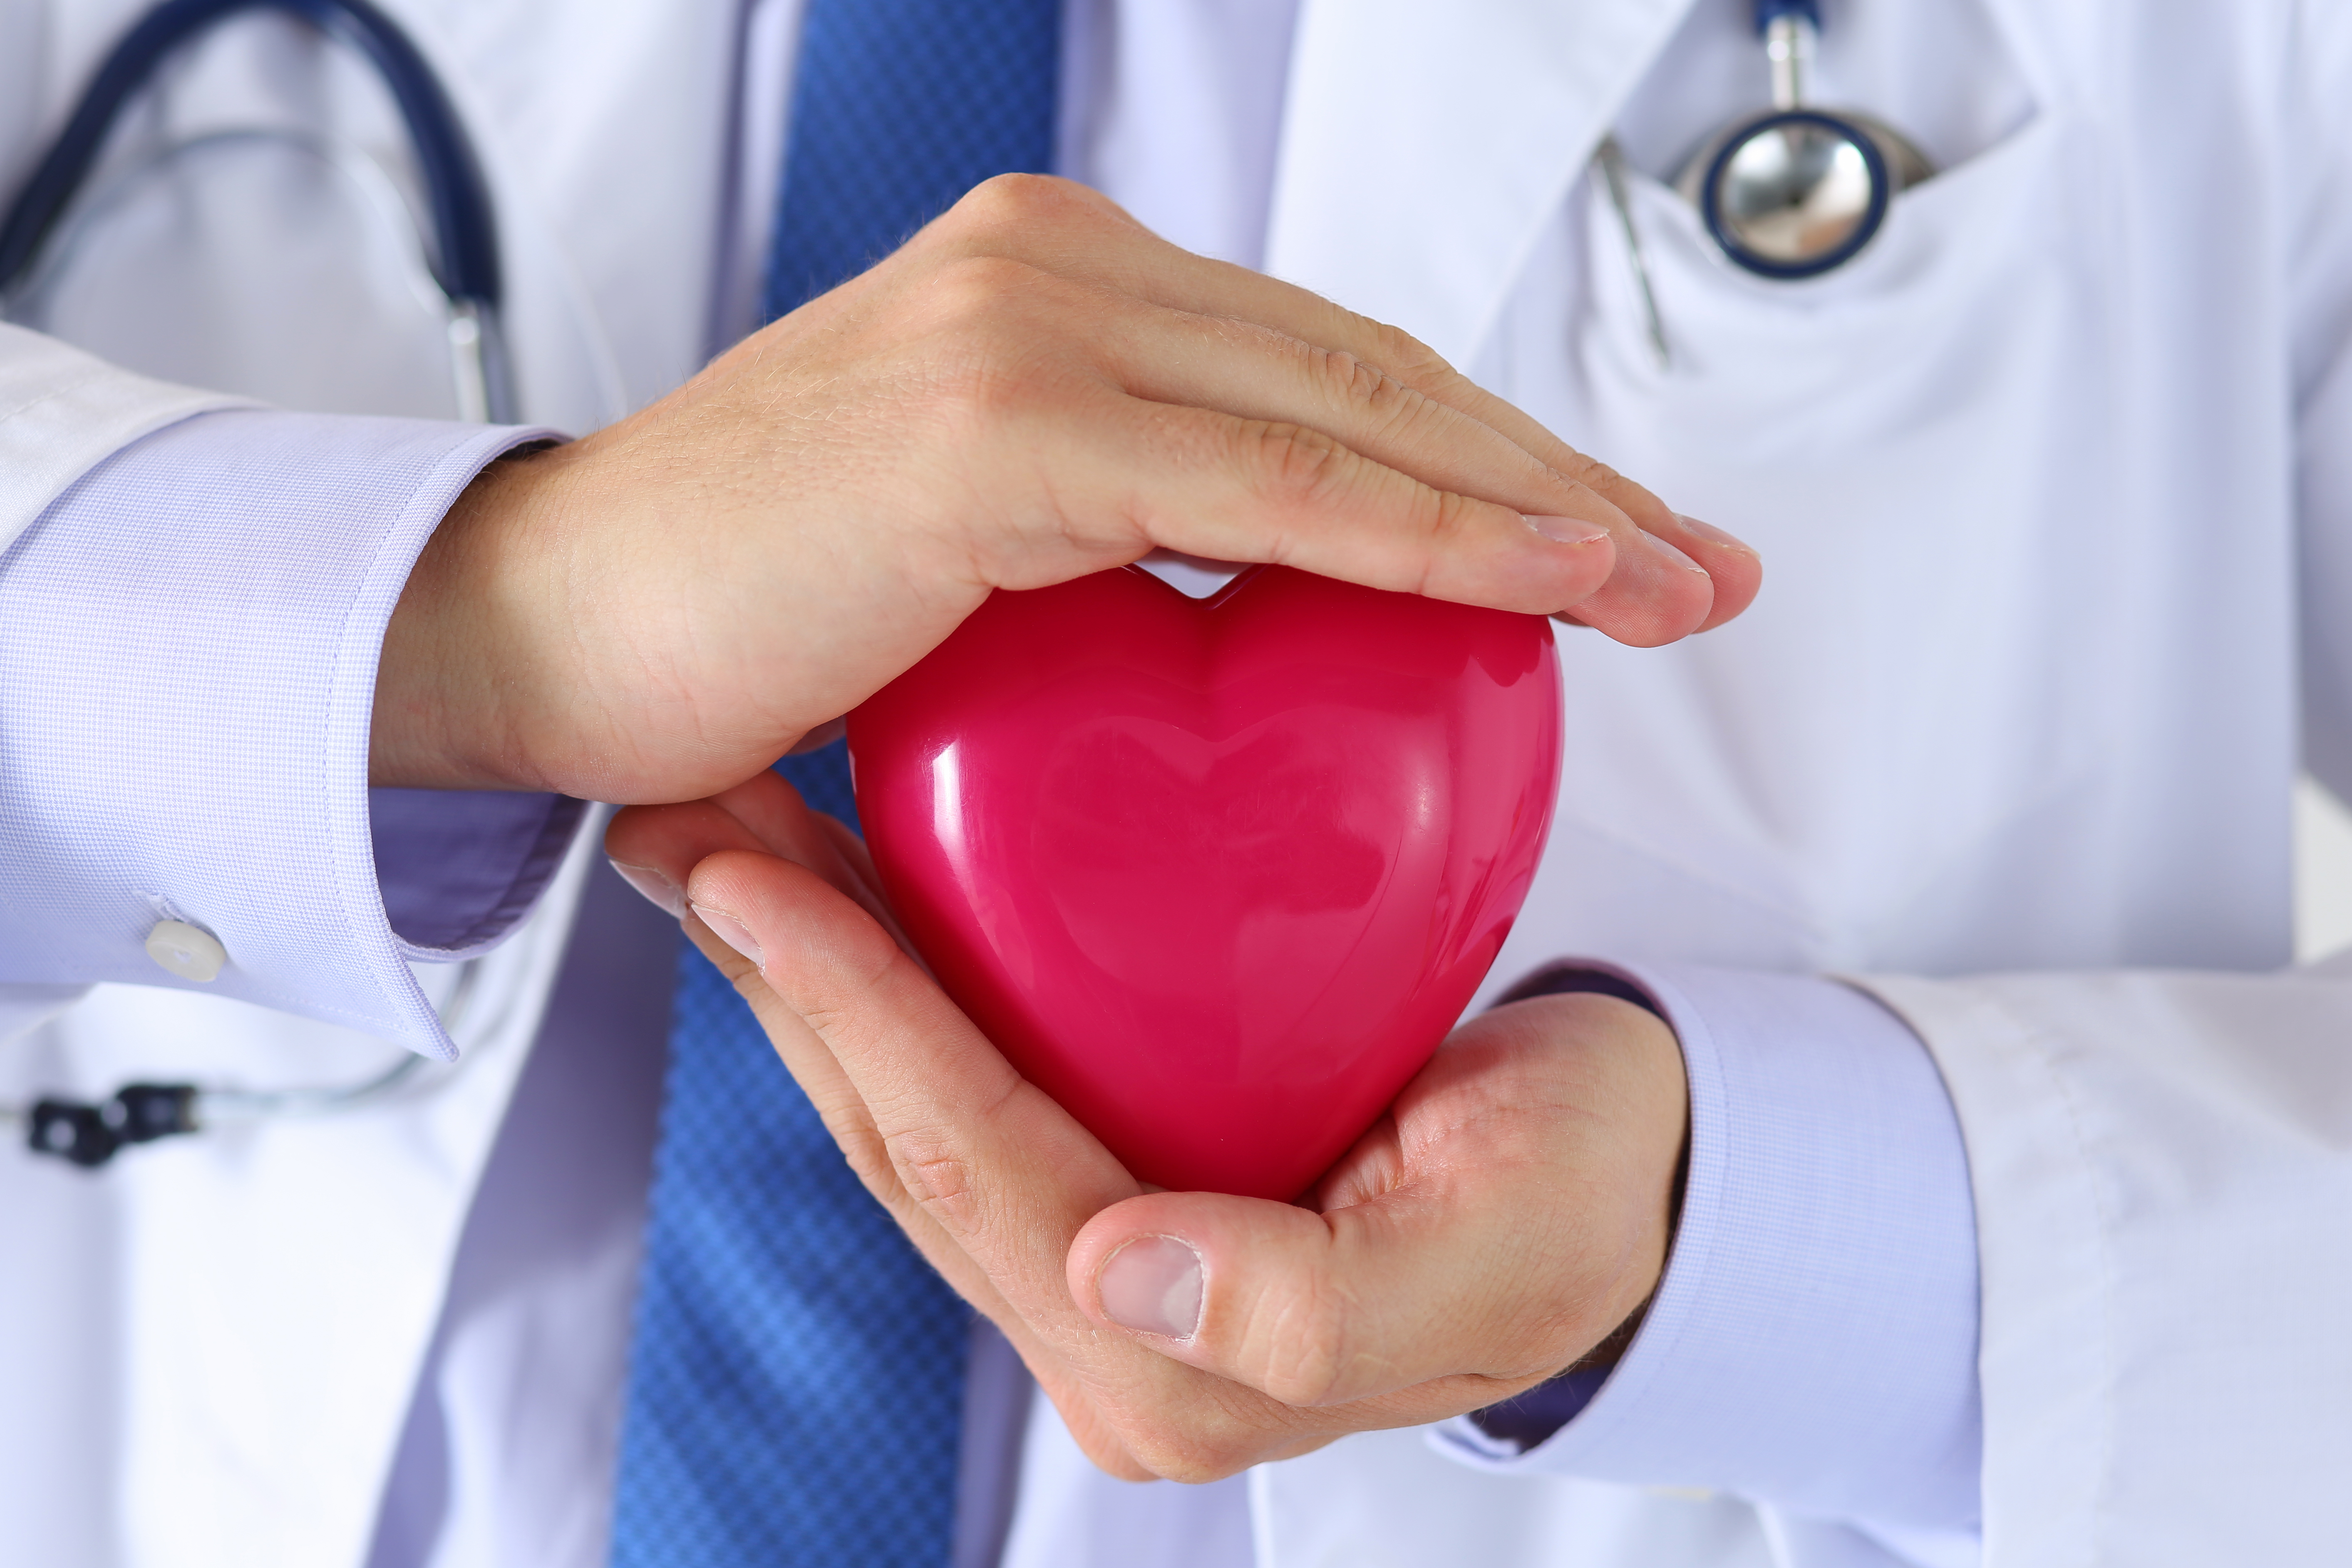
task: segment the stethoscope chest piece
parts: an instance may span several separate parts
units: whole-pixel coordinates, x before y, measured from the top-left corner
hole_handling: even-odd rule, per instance
[[[1811,107],[1805,103],[1806,80],[1820,22],[1815,0],[1757,0],[1757,16],[1771,68],[1774,109],[1717,132],[1688,160],[1676,182],[1727,260],[1759,277],[1790,281],[1820,276],[1845,264],[1865,248],[1882,229],[1895,194],[1932,175],[1934,167],[1906,137],[1869,116]]]
[[[1883,226],[1892,195],[1888,163],[1875,144],[1838,117],[1803,110],[1780,111],[1746,124],[1708,160],[1689,196],[1725,257],[1745,269],[1768,278],[1790,279],[1816,276],[1841,266],[1868,245]]]

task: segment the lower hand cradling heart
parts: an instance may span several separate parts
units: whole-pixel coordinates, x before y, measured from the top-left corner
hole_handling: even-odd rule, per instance
[[[1368,1428],[1420,1424],[1502,1400],[1585,1356],[1645,1301],[1663,1267],[1687,1107],[1679,1047],[1659,1018],[1608,995],[1545,996],[1486,1012],[1431,1048],[1491,962],[1538,852],[1557,750],[1557,672],[1537,624],[1411,599],[1391,621],[1346,602],[1361,591],[1273,572],[1200,607],[1156,584],[1106,576],[1026,596],[1051,615],[974,618],[915,673],[942,666],[936,689],[910,675],[856,718],[860,805],[897,870],[881,876],[863,842],[768,773],[707,801],[623,812],[607,837],[613,857],[685,889],[689,935],[736,982],[862,1178],[950,1283],[1006,1332],[1090,1457],[1115,1475],[1208,1479]],[[909,956],[886,885],[956,1000]]]

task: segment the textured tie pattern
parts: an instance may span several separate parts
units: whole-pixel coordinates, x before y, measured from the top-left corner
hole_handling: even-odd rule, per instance
[[[950,1557],[969,1314],[857,1182],[745,1005],[716,969],[689,948],[682,961],[616,1489],[612,1562],[622,1568],[941,1568]],[[764,304],[772,319],[861,270],[986,176],[1050,166],[1061,0],[811,0],[803,25],[782,197]],[[777,764],[814,807],[856,824],[845,750],[840,743]]]
[[[683,956],[621,1462],[613,1556],[617,1568],[938,1568],[948,1560],[969,1315],[854,1176],[743,1003],[716,968],[689,947]]]
[[[1058,79],[1060,0],[811,0],[803,33],[778,222],[762,301],[769,319],[780,317],[877,261],[974,185],[1000,173],[1045,171],[1051,166]]]

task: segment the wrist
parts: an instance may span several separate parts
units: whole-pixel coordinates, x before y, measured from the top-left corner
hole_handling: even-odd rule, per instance
[[[1640,1264],[1624,1277],[1610,1330],[1579,1363],[1612,1367],[1624,1353],[1657,1291],[1673,1250],[1686,1180],[1690,1134],[1689,1086],[1680,1042],[1669,1020],[1645,997],[1622,997],[1604,991],[1578,998],[1615,1016],[1620,1041],[1638,1057],[1643,1090],[1628,1097],[1629,1103],[1647,1108],[1640,1117],[1643,1131],[1633,1185]]]
[[[558,574],[550,546],[561,531],[550,524],[562,465],[554,449],[541,447],[504,458],[486,467],[458,497],[420,552],[388,625],[378,668],[371,734],[371,784],[379,786],[462,789],[562,789],[542,762],[533,730],[572,705],[545,700],[551,689],[544,628],[553,618],[543,602]]]
[[[1667,1189],[1660,1262],[1641,1299],[1607,1337],[1567,1370],[1613,1366],[1632,1340],[1652,1300],[1678,1229],[1688,1175],[1690,1131],[1688,1078],[1684,1067],[1681,1043],[1664,1009],[1650,993],[1620,972],[1567,961],[1538,970],[1504,993],[1494,1006],[1502,1007],[1543,997],[1577,996],[1609,999],[1654,1021],[1648,1026],[1626,1013],[1617,1013],[1627,1037],[1641,1043],[1660,1083],[1671,1077],[1681,1108],[1671,1179]]]
[[[1498,1005],[1486,1016],[1528,1026],[1549,1045],[1559,1101],[1598,1110],[1567,1128],[1549,1122],[1542,1134],[1555,1154],[1600,1173],[1580,1179],[1580,1205],[1561,1210],[1559,1300],[1578,1303],[1557,1319],[1569,1331],[1550,1367],[1563,1370],[1616,1358],[1658,1288],[1674,1242],[1689,1125],[1689,1090],[1680,1044],[1672,1026],[1652,1008],[1602,990],[1561,990]]]

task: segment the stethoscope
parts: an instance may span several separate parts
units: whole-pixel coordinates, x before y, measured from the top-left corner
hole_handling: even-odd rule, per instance
[[[125,108],[174,54],[223,21],[246,12],[276,11],[305,19],[370,63],[398,107],[415,155],[433,242],[417,234],[423,262],[445,299],[459,418],[477,422],[514,423],[515,403],[499,327],[501,288],[498,231],[489,191],[462,125],[423,53],[390,18],[365,0],[167,0],[140,21],[106,58],[60,134],[0,222],[0,305],[29,290],[45,255],[61,253],[77,216],[103,209],[108,190],[76,200]],[[226,144],[266,141],[289,144],[359,185],[382,207],[391,185],[366,153],[331,137],[276,126],[215,132],[171,145],[114,180],[109,190],[156,173],[162,166]],[[395,193],[390,201],[414,226]]]
[[[1821,109],[1807,103],[1810,73],[1821,26],[1819,0],[1754,0],[1754,20],[1769,62],[1772,109],[1734,122],[1708,137],[1686,160],[1673,184],[1695,208],[1717,248],[1729,263],[1759,278],[1785,282],[1818,278],[1852,262],[1881,234],[1895,195],[1933,176],[1935,167],[1913,142],[1885,122],[1854,110]],[[1595,156],[1622,230],[1644,305],[1653,349],[1663,368],[1670,354],[1626,187],[1622,154],[1610,137]]]
[[[181,1081],[124,1083],[102,1100],[86,1101],[48,1094],[24,1104],[0,1103],[0,1126],[21,1125],[27,1149],[89,1170],[106,1165],[123,1149],[171,1137],[274,1121],[353,1112],[390,1099],[435,1065],[445,1080],[478,1054],[463,1051],[455,1064],[434,1064],[415,1053],[402,1052],[398,1059],[368,1078],[342,1084],[256,1089]],[[467,1019],[479,981],[480,959],[461,964],[450,999],[438,1009],[444,1028],[453,1038]]]
[[[396,25],[365,0],[167,0],[139,23],[106,58],[58,139],[0,222],[0,303],[11,299],[73,225],[77,196],[126,105],[173,55],[215,26],[240,13],[270,9],[306,19],[371,62],[400,110],[415,155],[435,243],[420,247],[425,263],[445,298],[460,418],[512,424],[514,403],[499,332],[500,272],[497,229],[488,187],[457,117],[422,53]],[[133,1082],[94,1102],[50,1096],[22,1105],[0,1104],[0,1124],[20,1123],[29,1149],[87,1168],[104,1165],[126,1147],[238,1123],[354,1111],[399,1093],[428,1065],[425,1058],[404,1052],[398,1060],[365,1079],[345,1084],[257,1090],[179,1082]],[[273,127],[214,132],[173,145],[122,176],[131,180],[205,148],[256,139],[288,142],[377,192],[387,183],[365,153],[320,136]],[[478,987],[480,960],[461,966],[450,1001],[440,1009],[444,1027],[455,1036]],[[103,191],[84,206],[102,206]]]

